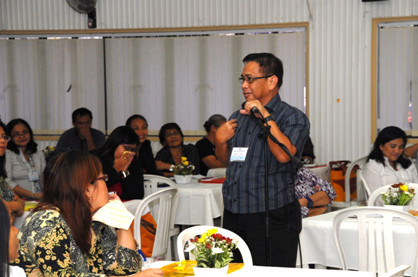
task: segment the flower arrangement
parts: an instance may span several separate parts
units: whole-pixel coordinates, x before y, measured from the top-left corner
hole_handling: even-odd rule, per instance
[[[390,187],[389,188],[386,192],[382,193],[382,198],[385,204],[386,205],[390,205],[405,206],[409,205],[413,198],[415,194],[413,189],[409,189],[407,185],[408,184],[404,184],[400,183],[401,184],[395,184]]]
[[[195,166],[189,163],[187,159],[187,157],[181,157],[181,164],[175,166],[173,170],[173,171],[175,175],[188,175],[192,174],[194,169],[195,169]]]
[[[55,151],[55,147],[51,146],[47,146],[43,151],[42,149],[42,152],[45,158],[52,152]]]
[[[197,263],[197,267],[210,268],[221,268],[227,266],[232,260],[232,252],[236,247],[237,243],[235,240],[223,236],[219,233],[217,233],[218,230],[214,228],[209,230],[201,235],[201,238],[197,237],[190,239],[190,245],[186,251],[191,252],[195,256]]]

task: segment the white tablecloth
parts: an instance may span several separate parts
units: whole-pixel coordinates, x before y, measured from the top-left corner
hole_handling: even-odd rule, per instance
[[[174,223],[181,225],[214,225],[213,219],[221,216],[223,212],[222,184],[208,184],[193,182],[195,183],[181,184],[177,184],[178,193],[177,194],[178,200],[175,219]],[[142,200],[133,200],[124,202],[124,204],[131,213],[135,214],[136,208]],[[165,187],[161,189],[167,188]]]
[[[177,192],[178,202],[175,220],[175,224],[186,225],[214,225],[213,219],[221,216],[223,212],[222,184],[189,183],[191,184],[177,184],[178,194]]]
[[[332,226],[334,217],[338,211],[336,211],[317,216],[305,218],[302,222],[302,231],[300,236],[302,251],[302,258],[304,266],[308,264],[315,264],[339,268],[342,268],[336,247],[334,243]],[[412,265],[415,250],[413,246],[416,242],[415,232],[411,226],[405,222],[399,221],[399,223],[395,222],[394,232],[395,256],[396,265],[407,264]],[[358,229],[356,219],[349,219],[342,223],[341,237],[348,267],[352,269],[358,269]]]
[[[346,277],[375,277],[375,273],[367,272],[350,271],[334,270],[310,269],[273,267],[257,266],[244,266],[243,268],[232,273],[227,275],[232,277],[237,276],[263,276],[302,277],[333,277],[337,276]],[[160,268],[168,264],[173,263],[168,261],[159,261],[154,263],[150,264],[149,268]]]

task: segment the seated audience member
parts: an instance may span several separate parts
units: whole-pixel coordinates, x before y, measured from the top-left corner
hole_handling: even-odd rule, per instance
[[[373,148],[367,159],[367,162],[364,167],[363,175],[369,187],[371,192],[382,186],[400,183],[406,183],[410,182],[414,183],[418,183],[418,178],[417,171],[411,160],[403,156],[404,148],[407,142],[407,138],[404,131],[397,127],[389,126],[380,131],[374,143]]]
[[[328,206],[331,206],[332,202],[336,197],[336,193],[330,182],[325,181],[316,175],[310,170],[304,167],[299,169],[297,176],[297,180],[295,184],[295,192],[301,206],[302,217],[315,216],[324,213],[327,209]]]
[[[104,134],[100,131],[91,127],[93,117],[91,111],[86,108],[80,108],[75,110],[72,114],[72,120],[73,128],[66,131],[62,134],[56,146],[55,151],[51,153],[48,157],[48,159],[57,154],[70,150],[79,150],[90,151],[101,147],[104,143],[106,138]]]
[[[309,136],[305,143],[303,151],[301,158],[301,162],[304,164],[313,164],[316,157],[315,158],[314,151],[314,146],[310,137]]]
[[[14,193],[8,184],[6,180],[7,176],[5,169],[5,155],[8,142],[11,138],[5,133],[6,127],[2,121],[0,121],[0,198],[4,203],[4,204],[11,213],[11,223],[13,224],[17,216],[22,216],[24,212],[24,207],[25,203],[18,195]]]
[[[42,195],[42,172],[45,166],[45,158],[42,151],[38,150],[37,144],[34,140],[33,136],[33,132],[29,124],[24,120],[19,118],[10,121],[7,125],[7,133],[11,136],[11,140],[7,146],[8,150],[6,152],[6,172],[7,176],[6,181],[16,194],[23,198],[32,198],[39,199]]]
[[[108,180],[106,183],[110,192],[115,190],[122,200],[138,199],[142,199],[144,195],[143,173],[137,156],[138,137],[134,131],[128,126],[119,126],[111,133],[103,146],[99,149],[93,152],[98,156],[101,161],[103,168],[103,173],[108,175]]]
[[[8,211],[5,205],[0,201],[0,276],[9,277],[25,277],[26,275],[23,269],[17,266],[8,265],[9,261],[15,260],[18,256],[18,247],[19,241],[17,237],[18,231],[16,227],[11,224]]]
[[[199,169],[200,167],[200,174],[206,176],[209,169],[214,168],[218,168],[223,167],[222,163],[218,160],[215,154],[215,138],[217,129],[224,123],[226,122],[226,118],[223,115],[215,114],[210,117],[203,125],[207,133],[207,135],[196,143],[196,147],[198,151],[200,160]]]
[[[184,136],[178,124],[174,123],[167,123],[160,128],[159,135],[159,139],[163,147],[157,154],[155,159],[157,169],[162,175],[167,176],[174,176],[173,170],[175,165],[181,164],[181,157],[187,157],[189,163],[195,166],[193,174],[199,174],[199,157],[198,152],[195,145],[190,144],[186,145],[183,145],[183,140]]]
[[[147,139],[148,133],[148,124],[146,119],[141,115],[135,114],[128,118],[126,122],[126,126],[128,126],[133,129],[139,138],[139,145],[138,143],[139,150],[138,154],[139,158],[139,162],[142,169],[144,173],[151,174],[156,174],[156,167],[154,158],[151,146],[151,142]]]
[[[99,276],[120,275],[141,276],[162,275],[162,271],[158,269],[150,269],[140,272],[142,263],[137,244],[130,230],[117,229],[113,231],[110,227],[100,222],[92,221],[92,215],[111,200],[120,200],[116,194],[109,196],[105,181],[107,176],[103,174],[101,164],[98,158],[89,152],[77,150],[72,150],[53,157],[46,167],[44,173],[44,195],[21,229],[19,235],[21,239],[18,258],[13,263],[23,268],[28,276]]]

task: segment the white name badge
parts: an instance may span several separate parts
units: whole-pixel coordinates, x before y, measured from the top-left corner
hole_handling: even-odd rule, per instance
[[[230,161],[233,162],[241,162],[245,161],[246,156],[248,149],[248,147],[234,147],[231,154]]]
[[[39,180],[39,176],[38,176],[37,172],[29,172],[28,175],[29,180],[33,182],[35,182]]]

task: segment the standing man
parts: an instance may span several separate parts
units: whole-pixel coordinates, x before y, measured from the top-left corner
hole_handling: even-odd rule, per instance
[[[227,168],[227,177],[223,187],[224,207],[224,227],[238,234],[249,245],[255,265],[266,265],[267,261],[266,252],[266,221],[264,185],[265,181],[264,172],[268,169],[268,180],[269,202],[271,266],[295,267],[299,233],[301,229],[301,210],[300,205],[295,195],[294,180],[295,175],[288,155],[275,143],[268,139],[268,163],[265,165],[264,148],[265,140],[262,129],[257,124],[256,116],[252,116],[250,111],[254,108],[258,109],[265,119],[264,125],[269,125],[272,135],[289,149],[291,154],[300,157],[303,150],[303,146],[309,134],[309,121],[304,113],[282,101],[278,93],[282,84],[283,70],[282,62],[276,57],[269,53],[257,53],[248,55],[243,59],[244,67],[240,78],[241,86],[246,102],[242,109],[233,113],[229,121],[219,127],[216,136],[216,155]]]
[[[54,154],[60,153],[65,151],[77,149],[87,151],[93,150],[100,147],[104,144],[105,140],[105,135],[101,131],[91,128],[92,122],[93,117],[91,111],[84,107],[75,110],[72,114],[72,118],[73,128],[66,131],[62,134],[57,144]]]

